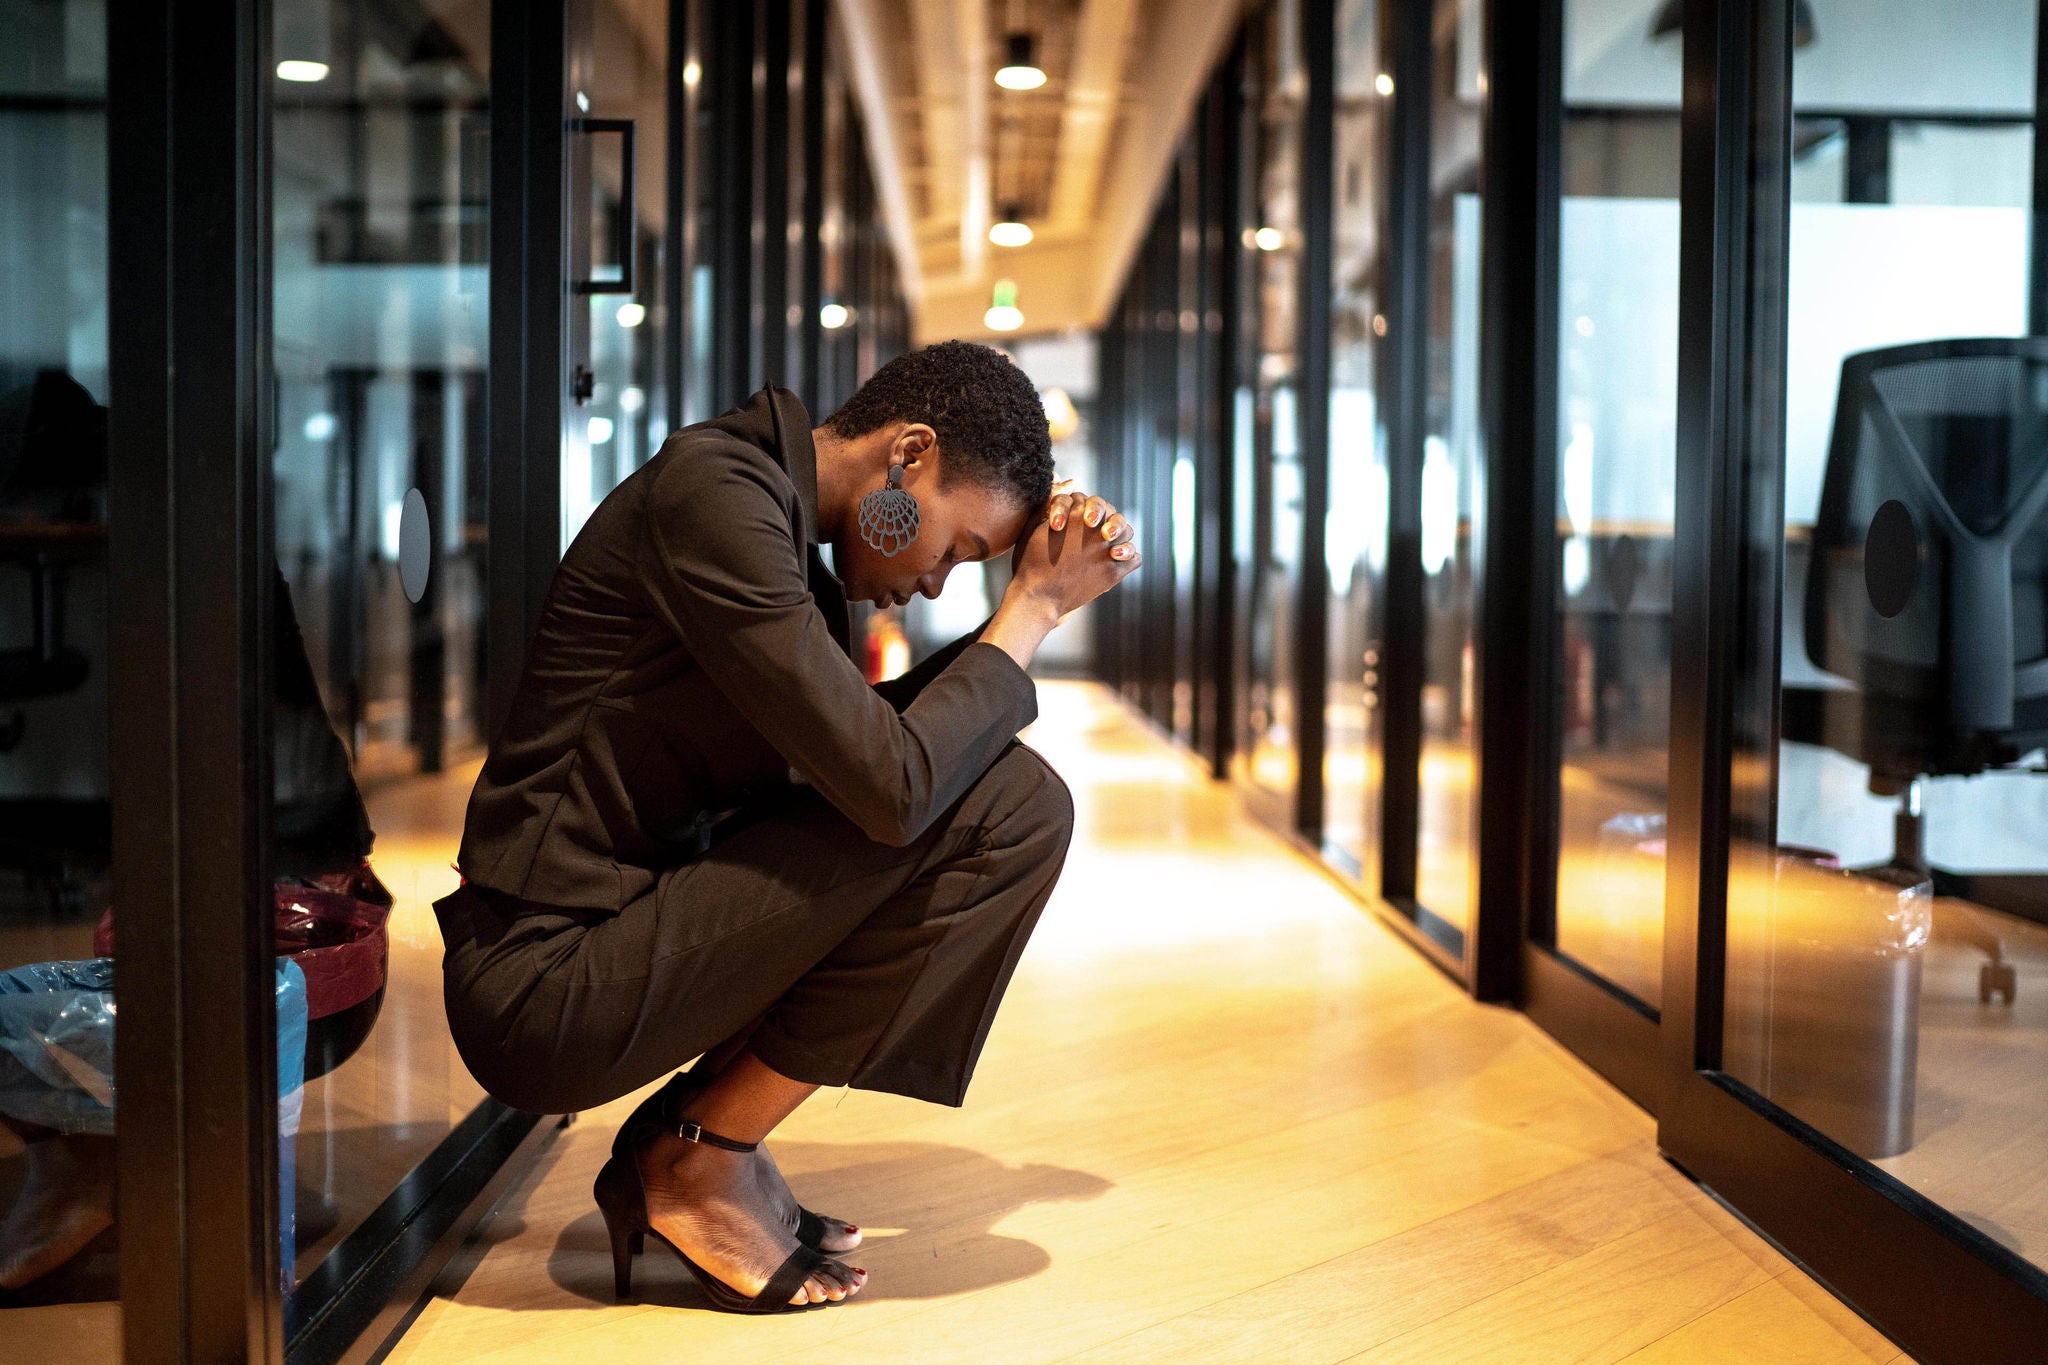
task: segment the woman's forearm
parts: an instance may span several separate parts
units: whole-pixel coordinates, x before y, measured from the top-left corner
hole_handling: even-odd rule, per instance
[[[1038,648],[1060,619],[1056,606],[1037,594],[1016,585],[1013,580],[1012,589],[1006,592],[998,609],[981,635],[981,642],[992,644],[1008,653],[1019,666],[1028,669]]]

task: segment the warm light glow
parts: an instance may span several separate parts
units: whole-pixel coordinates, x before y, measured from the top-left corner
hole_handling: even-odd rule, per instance
[[[1007,90],[1024,91],[1036,89],[1044,85],[1047,80],[1046,72],[1036,66],[1005,66],[997,70],[994,79],[999,86]]]
[[[646,314],[646,307],[638,302],[628,302],[621,305],[616,312],[616,318],[619,325],[624,328],[636,328],[644,322]]]
[[[701,78],[701,67],[697,61],[691,60],[686,63],[682,73],[682,80],[686,86],[694,86],[698,84]]]
[[[1040,397],[1047,416],[1049,435],[1053,441],[1062,441],[1073,435],[1079,425],[1079,415],[1069,395],[1061,388],[1053,387],[1045,390]]]
[[[281,60],[276,67],[276,76],[282,80],[305,83],[315,83],[326,80],[330,72],[329,64],[323,62],[307,60]]]
[[[1006,220],[992,225],[989,232],[989,239],[993,244],[1003,247],[1019,247],[1029,244],[1033,239],[1034,233],[1030,226],[1022,221]]]
[[[1274,251],[1280,249],[1285,243],[1285,234],[1279,229],[1268,225],[1257,229],[1254,235],[1254,243],[1262,251]]]
[[[822,305],[820,309],[820,325],[827,330],[837,330],[846,326],[851,319],[851,312],[845,305],[835,302]]]
[[[1394,82],[1392,77],[1384,72],[1375,76],[1374,87],[1377,93],[1383,97],[1391,96],[1394,91]]]
[[[1022,311],[1013,305],[996,305],[988,309],[984,315],[984,324],[993,331],[1014,331],[1021,327],[1024,321]]]

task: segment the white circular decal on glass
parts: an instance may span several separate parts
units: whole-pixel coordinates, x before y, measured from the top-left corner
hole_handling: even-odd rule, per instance
[[[428,582],[432,548],[428,509],[422,493],[415,487],[406,493],[400,517],[398,562],[401,584],[409,602],[417,603],[422,599]]]

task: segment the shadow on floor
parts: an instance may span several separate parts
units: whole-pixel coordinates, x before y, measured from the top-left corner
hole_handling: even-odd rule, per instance
[[[1002,1218],[1033,1204],[1095,1199],[1112,1187],[1110,1181],[1088,1172],[1042,1164],[1011,1166],[971,1150],[929,1143],[830,1144],[774,1143],[774,1153],[801,1202],[814,1209],[852,1220],[870,1231],[855,1255],[871,1276],[861,1298],[929,1299],[969,1292],[1033,1276],[1051,1263],[1046,1251],[1034,1243],[993,1231]],[[601,1217],[593,1207],[561,1229],[547,1264],[551,1280],[574,1297],[601,1306],[614,1303],[608,1244]],[[636,1265],[634,1287],[639,1303],[704,1309],[709,1303],[673,1253],[651,1241]],[[538,1294],[521,1302],[488,1301],[474,1282],[459,1296],[470,1306],[512,1309],[562,1306]],[[943,1225],[928,1221],[939,1207],[947,1211]]]

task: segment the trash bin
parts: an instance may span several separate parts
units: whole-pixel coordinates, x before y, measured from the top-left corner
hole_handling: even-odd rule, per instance
[[[114,1056],[117,1009],[114,959],[98,958],[37,963],[0,972],[0,1112],[15,1120],[55,1130],[59,1134],[115,1135],[117,1103]],[[276,968],[280,1244],[283,1287],[289,1291],[294,1250],[294,1150],[302,1102],[307,1023],[307,993],[304,972],[289,958],[278,958]]]
[[[1783,850],[1777,855],[1769,941],[1762,1093],[1860,1157],[1877,1159],[1899,1155],[1913,1146],[1919,1003],[1924,951],[1932,930],[1933,885],[1921,873],[1885,867],[1860,870],[1841,869],[1828,856]]]

